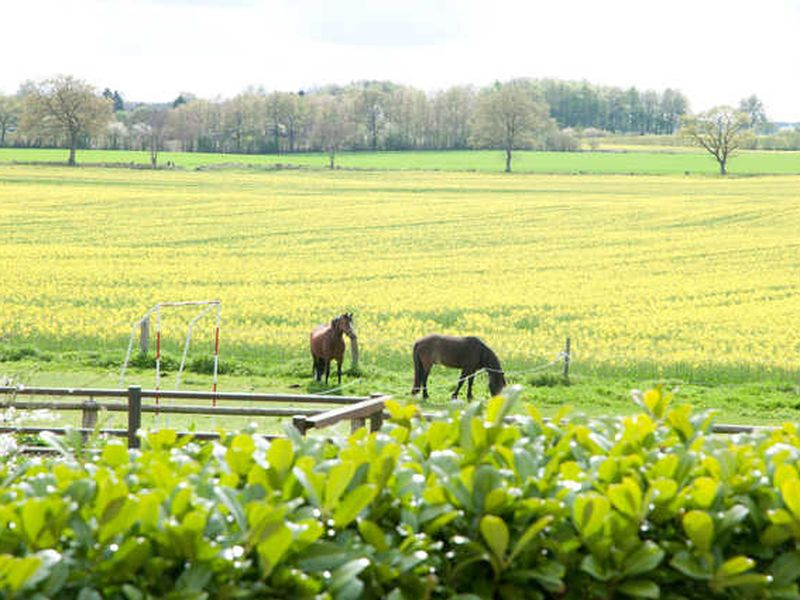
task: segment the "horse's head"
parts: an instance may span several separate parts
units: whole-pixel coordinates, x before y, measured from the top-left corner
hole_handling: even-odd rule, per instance
[[[344,334],[351,338],[356,336],[353,326],[353,317],[352,313],[345,313],[332,320],[331,325],[334,331],[340,334]]]
[[[490,392],[493,397],[498,395],[503,390],[506,385],[503,371],[495,371],[493,370],[488,372],[489,380],[489,386]]]

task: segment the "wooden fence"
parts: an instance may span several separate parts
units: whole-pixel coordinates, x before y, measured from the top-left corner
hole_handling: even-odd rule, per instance
[[[29,410],[80,411],[82,415],[82,426],[77,430],[87,436],[96,432],[126,438],[130,448],[138,448],[140,444],[138,433],[141,427],[143,413],[262,417],[291,417],[294,425],[304,436],[309,429],[328,427],[344,421],[351,421],[351,431],[364,426],[368,418],[372,432],[382,427],[385,400],[388,396],[376,395],[368,398],[343,396],[201,392],[193,391],[167,391],[145,390],[135,386],[124,389],[32,388],[26,387],[0,387],[0,409],[11,408]],[[127,413],[127,429],[96,429],[97,417],[101,410]],[[67,428],[53,427],[0,426],[0,433],[36,434],[48,431],[58,434],[66,434]],[[209,401],[209,405],[178,405],[154,403],[143,403],[143,399],[160,400],[188,400]],[[285,406],[242,407],[238,406],[216,406],[227,402],[244,402],[265,404],[281,404]],[[219,434],[208,432],[178,432],[183,436],[190,436],[200,439],[216,439]],[[20,400],[19,397],[38,397],[84,399],[80,401],[54,401]],[[336,408],[325,410],[319,407],[303,408],[296,406],[304,404],[332,405]]]
[[[81,411],[83,424],[76,430],[87,436],[98,433],[126,438],[130,448],[137,448],[140,444],[138,433],[141,427],[143,413],[262,417],[291,417],[293,424],[303,436],[311,429],[328,427],[350,420],[352,431],[365,426],[368,419],[371,432],[381,428],[385,415],[384,404],[390,396],[376,395],[370,397],[278,394],[222,393],[191,391],[167,391],[145,390],[135,386],[124,389],[33,388],[25,387],[0,387],[0,409],[11,408],[30,410]],[[127,427],[123,429],[97,429],[98,414],[101,410],[127,413]],[[59,434],[65,434],[68,429],[57,427],[0,426],[0,433],[38,434],[47,431]],[[714,426],[713,432],[726,434],[745,433],[771,429],[765,426],[719,424]],[[154,400],[189,400],[208,401],[209,405],[182,405],[143,403],[143,399]],[[217,439],[219,434],[211,432],[178,432],[182,436],[189,436],[203,440]],[[19,400],[19,397],[38,397],[84,399],[80,401],[55,401]],[[262,407],[220,406],[216,403],[246,402],[266,405]],[[304,408],[297,406],[302,404],[335,405],[332,409],[324,410],[318,407]],[[422,414],[427,419],[443,418],[441,414]],[[280,404],[284,406],[265,406],[270,404]]]

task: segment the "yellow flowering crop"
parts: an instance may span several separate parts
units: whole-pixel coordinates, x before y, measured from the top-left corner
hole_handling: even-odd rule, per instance
[[[273,347],[305,357],[310,328],[346,310],[354,312],[363,354],[408,354],[415,337],[434,331],[482,336],[502,357],[526,366],[554,357],[569,334],[580,361],[624,366],[638,362],[728,365],[796,369],[800,361],[800,177],[742,178],[505,175],[422,172],[156,172],[103,169],[72,169],[2,165],[0,169],[0,263],[3,275],[0,334],[11,340],[56,340],[67,349],[71,343],[117,345],[122,356],[134,321],[158,301],[221,299],[222,303],[222,353]],[[164,314],[165,335],[179,343],[191,314]],[[212,319],[199,326],[197,335],[210,340]]]

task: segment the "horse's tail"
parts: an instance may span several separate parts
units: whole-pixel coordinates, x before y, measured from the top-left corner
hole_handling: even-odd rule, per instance
[[[423,376],[423,367],[419,349],[419,344],[418,342],[414,344],[413,351],[414,375],[414,381],[411,394],[419,393]]]

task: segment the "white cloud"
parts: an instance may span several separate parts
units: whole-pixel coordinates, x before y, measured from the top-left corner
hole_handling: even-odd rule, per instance
[[[388,79],[432,90],[463,83],[483,84],[518,76],[584,79],[601,84],[657,89],[678,88],[688,95],[696,111],[721,103],[733,104],[754,92],[763,100],[771,118],[800,121],[800,46],[795,40],[800,27],[800,4],[795,0],[763,0],[756,5],[746,0],[680,0],[643,2],[639,0],[562,0],[556,2],[533,0],[411,0],[390,2],[377,0],[126,0],[28,0],[5,8],[0,54],[6,58],[0,71],[0,91],[11,94],[25,79],[40,79],[58,73],[74,74],[100,87],[116,88],[129,100],[166,101],[187,90],[203,97],[230,97],[251,85],[290,90],[363,79]]]

